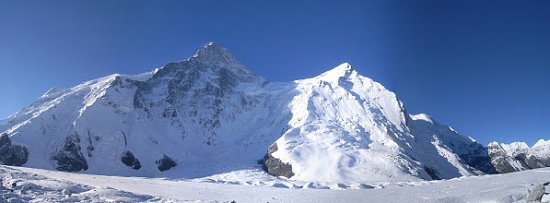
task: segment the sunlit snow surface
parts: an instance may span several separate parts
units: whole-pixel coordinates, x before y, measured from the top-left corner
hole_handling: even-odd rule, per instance
[[[382,182],[372,183],[373,189],[318,189],[333,187],[321,184],[310,187],[301,187],[285,188],[291,185],[301,185],[293,181],[263,179],[259,178],[256,187],[240,182],[210,183],[204,179],[200,180],[177,180],[152,178],[108,176],[58,172],[46,170],[17,167],[0,166],[0,176],[2,183],[0,190],[0,201],[25,202],[29,201],[34,202],[111,202],[115,201],[132,202],[276,202],[505,202],[525,202],[528,191],[536,185],[550,181],[550,168],[545,168],[498,175],[488,175],[458,178],[449,180],[412,182]],[[240,179],[244,176],[258,177],[255,171],[242,171],[210,178],[210,182],[221,182],[221,176],[234,176]]]
[[[133,76],[116,74],[89,81],[68,89],[55,88],[49,91],[28,107],[0,123],[0,132],[8,135],[13,145],[26,147],[29,155],[24,167],[56,170],[65,162],[85,161],[88,166],[60,169],[92,174],[179,178],[207,178],[211,176],[233,175],[243,170],[259,171],[261,160],[275,143],[279,147],[271,156],[291,165],[294,175],[289,179],[306,183],[314,181],[338,183],[351,188],[369,187],[363,184],[375,181],[417,181],[479,175],[484,171],[463,157],[487,158],[477,163],[489,163],[484,147],[424,114],[410,115],[395,93],[353,69],[350,64],[344,63],[315,77],[287,82],[269,82],[249,71],[226,49],[214,44],[209,44],[188,60],[168,64],[151,72]],[[138,170],[124,164],[120,158],[130,151],[142,165]],[[169,170],[159,170],[157,162],[166,155],[178,164]],[[60,160],[51,157],[69,157]],[[246,183],[248,179],[239,179]]]

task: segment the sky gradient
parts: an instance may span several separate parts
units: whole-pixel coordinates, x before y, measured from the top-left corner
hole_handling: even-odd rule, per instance
[[[462,134],[470,136],[485,144],[493,140],[501,142],[524,141],[531,145],[538,139],[550,139],[550,1],[326,1],[236,1],[124,1],[101,1],[0,1],[0,66],[2,86],[0,90],[0,118],[5,118],[31,103],[51,87],[71,87],[85,81],[114,73],[135,74],[148,71],[172,61],[184,60],[208,42],[215,41],[232,51],[240,61],[252,71],[272,81],[287,81],[315,76],[343,62],[349,62],[361,74],[377,81],[396,93],[411,113],[427,113],[440,122],[451,126]]]

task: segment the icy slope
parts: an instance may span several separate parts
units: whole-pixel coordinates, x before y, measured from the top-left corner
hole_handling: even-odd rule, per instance
[[[277,149],[271,156],[289,164],[295,175],[291,179],[302,180],[314,180],[330,182],[338,181],[343,182],[385,181],[390,180],[396,181],[450,178],[466,175],[472,175],[480,172],[471,167],[476,167],[485,172],[494,172],[489,164],[477,164],[478,160],[489,162],[486,151],[480,144],[460,135],[448,127],[435,122],[422,120],[421,116],[409,117],[405,109],[394,93],[368,78],[361,76],[347,64],[343,64],[314,78],[296,81],[296,90],[300,92],[292,100],[289,105],[292,116],[288,128],[276,142]]]
[[[347,183],[359,183],[369,181],[405,181],[442,179],[493,172],[485,148],[471,139],[460,135],[447,126],[438,123],[425,115],[409,115],[395,94],[376,82],[359,74],[346,63],[313,78],[288,82],[269,82],[249,71],[226,49],[214,43],[209,43],[188,60],[168,64],[163,67],[147,73],[131,76],[117,74],[86,82],[72,88],[50,90],[30,106],[0,123],[0,163],[38,168],[101,174],[133,176],[195,178],[246,169],[260,168],[261,162],[267,171],[277,176],[285,176],[293,180]]]
[[[59,172],[29,168],[0,166],[0,178],[3,186],[0,190],[0,203],[3,198],[13,202],[18,200],[40,202],[46,201],[67,202],[133,202],[137,201],[144,202],[228,202],[235,201],[240,203],[255,202],[349,202],[492,202],[506,203],[510,202],[526,202],[531,190],[546,182],[550,182],[550,168],[531,170],[516,173],[459,178],[450,180],[438,181],[406,182],[390,182],[376,183],[374,189],[329,190],[325,189],[291,188],[281,188],[266,186],[253,186],[233,184],[218,184],[150,178],[106,176]],[[543,198],[549,198],[550,194],[546,194]],[[16,183],[16,187],[12,187],[12,183]]]
[[[530,148],[525,142],[516,142],[508,144],[493,142],[489,143],[489,154],[491,157],[492,163],[500,173],[504,173],[544,167],[550,167],[550,140],[546,141],[541,139]]]

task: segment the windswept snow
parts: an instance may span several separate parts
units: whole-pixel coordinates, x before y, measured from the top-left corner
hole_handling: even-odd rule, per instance
[[[550,158],[550,140],[546,140],[540,139],[530,148],[530,154],[534,155],[535,156],[543,158],[543,157]]]
[[[166,179],[93,175],[60,172],[29,168],[0,166],[0,176],[2,183],[0,189],[0,199],[17,202],[17,200],[35,202],[53,201],[60,202],[114,202],[118,201],[129,202],[240,202],[334,202],[465,202],[526,202],[529,191],[542,184],[550,181],[550,168],[539,169],[507,174],[457,178],[449,180],[437,181],[407,182],[381,182],[375,183],[375,189],[357,189],[339,190],[296,188],[287,188],[283,185],[263,186],[250,186],[237,183],[221,184],[198,182],[191,180],[174,180]]]
[[[77,183],[54,177],[50,177],[38,174],[32,170],[21,168],[17,168],[0,166],[0,202],[78,202],[159,202],[166,199],[156,198],[152,196],[136,194],[116,189],[106,186],[100,187]]]

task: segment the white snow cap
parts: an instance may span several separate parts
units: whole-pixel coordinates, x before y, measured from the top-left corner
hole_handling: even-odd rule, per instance
[[[321,75],[332,76],[344,76],[347,74],[348,74],[353,71],[352,65],[346,62],[345,62],[326,72]]]
[[[533,148],[545,146],[550,146],[550,140],[547,140],[541,139],[537,141],[533,146]]]
[[[420,114],[411,114],[410,117],[414,120],[421,120],[434,124],[433,120],[432,120],[431,116],[427,115],[429,114],[422,113],[418,113]]]
[[[488,146],[499,146],[499,143],[497,141],[493,141],[489,143]]]
[[[347,78],[352,77],[357,75],[357,72],[352,68],[351,64],[350,64],[346,62],[341,64],[334,68],[328,71],[327,71],[316,77],[317,78],[324,81],[331,82],[338,82],[340,78]]]

